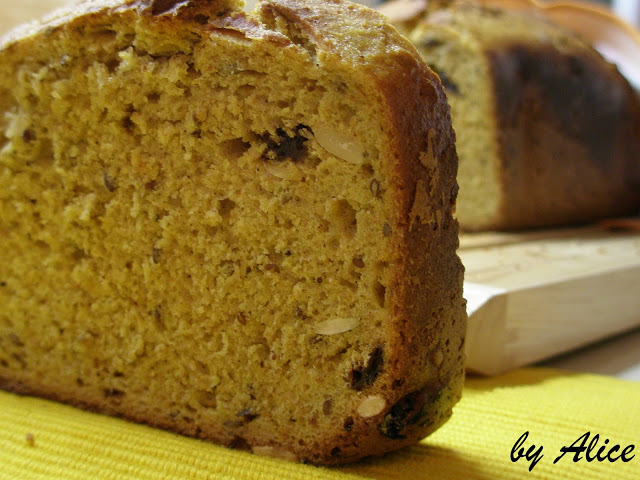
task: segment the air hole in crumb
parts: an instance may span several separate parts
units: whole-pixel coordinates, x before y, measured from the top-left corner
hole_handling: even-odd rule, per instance
[[[375,171],[371,164],[365,163],[361,165],[361,169],[364,175],[369,178],[373,176],[375,172]]]
[[[33,142],[36,138],[36,136],[33,130],[29,129],[28,129],[23,132],[22,138],[25,143],[29,143]]]
[[[340,242],[338,238],[333,238],[328,241],[328,247],[333,250],[338,250],[340,247]]]
[[[357,292],[358,288],[357,284],[351,282],[343,279],[340,279],[339,281],[340,285],[341,285],[349,289],[353,292]]]
[[[218,208],[218,212],[223,219],[229,219],[231,212],[236,206],[235,202],[228,198],[224,198],[219,201]]]
[[[349,433],[352,429],[354,424],[354,421],[352,417],[347,417],[344,422],[343,425],[344,430],[348,431]]]
[[[240,86],[236,89],[236,93],[241,97],[246,97],[257,89],[255,85],[246,84]]]
[[[19,336],[12,332],[8,336],[12,344],[18,347],[24,347],[24,343],[21,340]]]
[[[241,437],[237,436],[233,438],[233,439],[229,445],[229,448],[246,451],[251,451],[251,448],[247,441]]]
[[[119,398],[125,396],[125,392],[114,388],[108,388],[103,390],[104,396],[106,398],[114,398],[112,397]]]
[[[168,200],[168,202],[170,206],[175,208],[176,209],[180,209],[182,206],[182,201],[180,197],[174,196],[176,197],[170,197]]]
[[[71,258],[76,262],[78,262],[87,257],[87,256],[83,249],[77,248],[75,248],[71,255]]]
[[[333,402],[331,398],[327,398],[323,404],[323,413],[326,415],[330,415],[332,411]]]
[[[385,305],[386,287],[376,280],[373,285],[373,290],[375,298],[380,307],[384,307]]]
[[[107,189],[109,192],[113,192],[116,190],[117,186],[114,178],[110,176],[108,172],[104,172],[103,178],[104,184]]]
[[[117,36],[117,31],[110,29],[106,29],[102,30],[98,30],[93,33],[93,41],[105,43],[111,41],[115,40]]]
[[[234,139],[228,140],[221,143],[222,153],[234,159],[237,159],[241,157],[248,151],[252,144],[245,142],[240,138],[236,138]]]
[[[53,145],[51,139],[47,138],[41,138],[36,157],[32,163],[34,165],[44,168],[50,167],[54,163],[55,159]]]
[[[50,250],[50,246],[46,242],[40,241],[39,240],[35,242],[36,249],[37,248],[43,251],[44,252],[49,252]]]
[[[202,406],[206,408],[213,409],[217,408],[217,399],[215,394],[211,392],[205,391],[200,391],[198,394],[198,401]]]
[[[135,127],[135,123],[131,120],[130,116],[127,116],[122,119],[122,127],[130,133],[134,131]]]
[[[343,234],[349,237],[355,236],[357,229],[356,211],[348,201],[343,199],[333,201],[329,209],[329,215],[331,223],[337,227]]]
[[[105,62],[105,66],[110,74],[114,74],[118,68],[121,62],[117,59],[112,59]]]
[[[405,379],[395,379],[392,384],[392,389],[397,389],[401,387],[405,383]]]
[[[210,375],[210,369],[208,365],[200,361],[196,361],[196,366],[199,372],[206,376]]]
[[[198,78],[202,75],[200,71],[196,68],[194,64],[188,61],[187,66],[187,74],[189,78],[193,80]]]
[[[372,385],[384,366],[384,351],[382,347],[377,347],[370,355],[365,365],[354,365],[348,377],[348,385],[355,390],[359,391],[368,386]]]
[[[202,14],[198,14],[193,17],[194,22],[204,25],[208,23],[210,18],[209,16]]]
[[[309,156],[304,165],[310,169],[315,169],[320,164],[322,160],[318,157],[314,156]]]
[[[21,368],[24,369],[25,369],[27,365],[23,358],[19,355],[14,353],[13,355],[12,353],[12,358],[18,363],[19,363]]]
[[[163,331],[167,329],[163,320],[162,311],[160,307],[161,306],[158,306],[154,308],[153,315],[155,324],[158,330]]]
[[[155,93],[155,92],[147,95],[147,99],[149,103],[155,104],[156,103],[160,100],[161,96],[159,93]]]

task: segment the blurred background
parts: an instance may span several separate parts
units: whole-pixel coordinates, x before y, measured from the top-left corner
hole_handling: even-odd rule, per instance
[[[0,33],[1,33],[16,25],[41,16],[43,13],[63,5],[76,2],[78,0],[20,0],[17,2],[10,2],[3,0],[2,14],[0,16]],[[640,0],[590,0],[591,2],[608,5],[621,17],[638,28],[640,28]],[[371,6],[375,6],[384,2],[381,0],[356,0],[360,3]],[[254,4],[256,0],[246,0],[248,4]]]

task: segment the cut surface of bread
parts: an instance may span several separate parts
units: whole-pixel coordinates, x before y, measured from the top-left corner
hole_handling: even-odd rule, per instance
[[[463,344],[466,320],[462,296],[462,267],[456,254],[458,226],[452,215],[456,194],[456,157],[447,101],[442,87],[414,50],[379,14],[360,6],[339,2],[276,0],[262,3],[254,14],[243,13],[239,1],[100,1],[82,3],[5,37],[0,56],[0,387],[20,393],[34,394],[267,455],[316,463],[342,463],[414,443],[444,423],[460,395],[463,379]]]
[[[611,216],[634,215],[640,208],[640,99],[622,75],[593,49],[573,34],[532,13],[522,13],[481,6],[479,1],[430,1],[425,11],[403,19],[396,13],[399,26],[415,44],[425,60],[441,77],[449,98],[460,160],[458,179],[460,191],[457,207],[457,217],[462,228],[470,230],[530,228],[588,222]]]

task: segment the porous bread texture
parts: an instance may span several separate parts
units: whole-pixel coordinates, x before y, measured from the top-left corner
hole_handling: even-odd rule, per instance
[[[254,15],[243,14],[237,1],[108,1],[104,0],[59,12],[42,25],[29,27],[5,39],[0,55],[1,147],[0,174],[0,387],[21,393],[34,394],[272,456],[325,464],[346,462],[413,444],[447,420],[462,390],[466,317],[462,297],[462,267],[456,254],[458,226],[453,217],[457,160],[446,97],[440,84],[409,43],[372,10],[342,2],[275,0],[262,3]]]
[[[525,14],[481,6],[476,1],[429,1],[425,11],[412,18],[398,20],[399,27],[417,47],[425,60],[440,76],[448,95],[460,159],[458,177],[460,188],[456,214],[462,228],[467,230],[518,229],[590,222],[606,217],[635,214],[640,208],[640,99],[614,66],[607,63],[595,50],[571,33],[530,12]]]

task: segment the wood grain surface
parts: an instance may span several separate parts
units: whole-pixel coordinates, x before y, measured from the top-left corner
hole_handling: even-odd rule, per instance
[[[462,235],[460,255],[465,267],[465,297],[468,301],[469,327],[467,339],[468,369],[485,374],[494,374],[520,366],[537,362],[640,326],[640,232],[614,232],[597,227],[579,229],[560,229],[518,234],[497,233]]]

